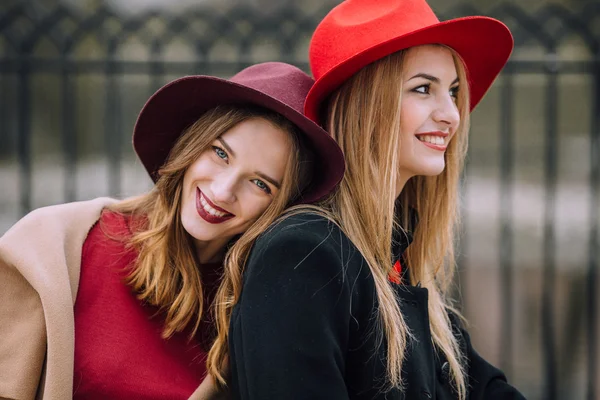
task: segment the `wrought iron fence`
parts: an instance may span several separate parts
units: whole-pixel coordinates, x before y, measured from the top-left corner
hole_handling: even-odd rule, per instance
[[[467,15],[490,15],[508,23],[515,37],[516,50],[495,86],[473,116],[472,148],[463,190],[465,202],[465,237],[461,249],[461,292],[466,314],[486,325],[487,316],[479,317],[476,310],[482,299],[474,296],[483,284],[479,277],[495,276],[487,300],[498,304],[493,326],[494,345],[486,339],[486,328],[472,335],[483,351],[504,368],[513,382],[532,399],[584,398],[590,400],[600,398],[598,290],[600,250],[600,3],[592,2],[573,12],[559,5],[547,5],[531,13],[509,2],[482,13],[468,4],[455,8],[441,19]],[[288,5],[268,15],[248,6],[225,10],[203,9],[176,16],[151,13],[125,18],[102,6],[92,13],[80,14],[61,4],[50,10],[37,8],[34,3],[21,3],[0,11],[0,176],[3,189],[0,195],[0,232],[33,207],[51,203],[93,197],[99,185],[105,194],[124,195],[149,187],[141,167],[135,163],[128,141],[135,117],[146,97],[169,79],[186,74],[211,74],[227,76],[256,61],[277,60],[289,62],[307,70],[307,48],[311,33],[330,6],[308,13],[297,5]],[[523,191],[532,186],[542,194],[532,208],[542,210],[536,228],[541,235],[520,236],[526,229],[521,218]],[[579,221],[574,232],[579,249],[561,262],[556,251],[569,242],[564,233],[562,190],[577,192],[577,197],[567,197],[566,217]],[[520,257],[539,245],[539,259],[521,262]],[[572,143],[584,143],[575,154],[562,154]],[[494,238],[488,252],[478,236]],[[565,177],[563,171],[568,163],[578,165]],[[527,334],[527,319],[538,321]],[[494,199],[490,210],[485,209],[485,199]],[[537,134],[519,133],[529,127]],[[529,249],[520,249],[522,236]],[[496,216],[490,223],[480,216]],[[473,265],[479,263],[495,265],[490,268]],[[535,307],[527,311],[530,296]]]

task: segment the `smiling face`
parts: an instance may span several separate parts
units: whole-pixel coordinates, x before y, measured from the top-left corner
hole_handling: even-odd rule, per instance
[[[411,48],[406,51],[402,74],[402,90],[400,120],[400,130],[399,167],[400,179],[404,182],[415,175],[433,176],[441,173],[445,166],[445,150],[459,127],[460,117],[456,101],[459,83],[453,55],[448,48],[434,45],[426,45]],[[401,191],[402,184],[400,184],[397,193]]]
[[[233,237],[246,231],[252,223],[256,221],[268,207],[280,189],[291,149],[291,141],[288,133],[262,118],[256,117],[239,123],[215,140],[187,169],[183,179],[181,209],[181,221],[184,228],[195,240],[198,253],[209,246],[212,250],[224,247]]]

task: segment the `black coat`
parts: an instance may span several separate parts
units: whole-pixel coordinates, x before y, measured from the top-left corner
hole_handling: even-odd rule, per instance
[[[450,382],[448,364],[432,345],[427,309],[428,289],[405,285],[394,285],[403,315],[416,340],[410,343],[403,367],[405,390],[386,390],[386,344],[376,332],[376,312],[378,305],[373,278],[365,261],[356,248],[338,228],[324,218],[308,214],[301,214],[286,219],[262,235],[257,241],[246,266],[241,297],[232,314],[229,336],[232,397],[246,400],[285,399],[457,399]],[[468,360],[468,400],[523,399],[522,395],[507,383],[503,373],[488,363],[473,350],[468,334],[452,320]],[[403,252],[406,244],[396,251]]]

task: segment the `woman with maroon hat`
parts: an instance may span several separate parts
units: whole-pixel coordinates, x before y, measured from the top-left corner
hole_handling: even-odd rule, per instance
[[[200,386],[193,398],[208,399],[201,383],[206,373],[205,363],[215,336],[214,320],[208,317],[224,270],[244,259],[257,236],[292,202],[316,201],[334,188],[343,175],[344,161],[339,147],[324,130],[303,115],[304,100],[314,81],[298,68],[282,63],[265,63],[249,67],[229,80],[208,76],[192,76],[176,80],[161,88],[149,99],[139,115],[133,134],[134,149],[155,183],[153,190],[140,196],[120,201],[104,198],[43,208],[28,214],[0,238],[0,398],[60,400],[72,399],[186,399]]]
[[[317,81],[308,95],[305,107],[306,115],[325,126],[344,151],[347,168],[338,190],[315,212],[298,212],[277,225],[258,240],[246,266],[243,289],[231,317],[230,339],[231,387],[236,398],[245,399],[523,399],[522,395],[506,382],[505,375],[477,354],[448,295],[455,263],[453,251],[458,219],[458,183],[466,152],[470,110],[478,104],[508,59],[514,42],[506,25],[487,17],[469,17],[440,22],[424,0],[346,0],[332,10],[317,27],[310,45],[310,64]]]

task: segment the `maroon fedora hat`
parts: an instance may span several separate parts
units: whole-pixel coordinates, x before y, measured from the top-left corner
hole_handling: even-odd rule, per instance
[[[246,105],[259,106],[280,114],[292,122],[300,131],[304,140],[315,153],[317,163],[311,183],[302,194],[301,202],[311,202],[321,199],[332,191],[342,178],[345,168],[345,164],[342,152],[337,144],[328,133],[304,115],[303,110],[305,99],[315,81],[298,68],[288,64],[279,62],[268,62],[251,66],[243,70],[228,80],[210,76],[197,75],[184,77],[171,82],[161,88],[149,98],[139,114],[133,133],[133,146],[142,163],[154,181],[158,180],[158,170],[165,162],[171,149],[184,130],[192,124],[205,112],[219,105]]]

